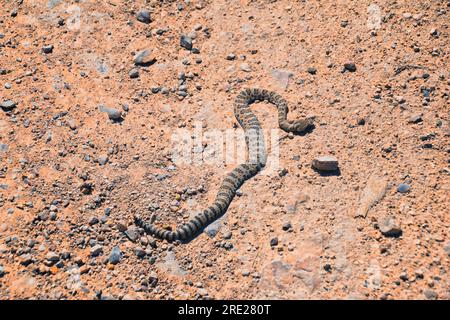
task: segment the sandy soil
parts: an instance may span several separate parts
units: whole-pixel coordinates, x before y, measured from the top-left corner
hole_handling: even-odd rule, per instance
[[[273,0],[159,1],[82,0],[0,1],[0,160],[0,299],[436,299],[449,299],[449,117],[449,1],[277,1]],[[157,215],[156,224],[173,227],[211,203],[223,177],[236,163],[176,164],[173,160],[172,133],[181,128],[193,132],[199,122],[205,131],[237,129],[232,104],[235,96],[246,87],[259,87],[277,91],[290,102],[290,117],[315,116],[315,128],[308,134],[286,138],[280,130],[279,169],[261,173],[243,186],[225,216],[189,244],[169,244],[152,238],[134,227],[133,214]],[[277,129],[276,111],[271,105],[260,102],[254,109],[265,129]],[[311,160],[324,155],[334,155],[339,163],[339,172],[326,173],[312,169]],[[102,106],[116,109],[123,118],[111,121]],[[144,65],[135,65],[133,58],[143,50],[149,50]],[[179,43],[182,34],[192,39],[193,49],[188,50]],[[151,22],[141,22],[137,18],[143,8],[150,11]]]

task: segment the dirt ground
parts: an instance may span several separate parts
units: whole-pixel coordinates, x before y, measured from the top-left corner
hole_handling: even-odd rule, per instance
[[[0,0],[0,268],[0,299],[449,299],[449,88],[449,30],[450,2],[442,0],[424,1],[326,1],[246,0],[124,1]],[[315,128],[307,134],[288,137],[279,129],[279,168],[264,171],[244,184],[225,215],[188,244],[172,244],[151,238],[133,224],[134,213],[150,218],[155,213],[157,225],[173,227],[209,205],[213,200],[223,178],[237,163],[174,163],[172,137],[177,128],[193,132],[198,124],[203,131],[238,129],[233,110],[234,97],[242,90],[253,86],[277,91],[290,103],[289,119],[314,116]],[[278,128],[275,107],[261,102],[252,108],[266,130]],[[312,159],[328,154],[337,158],[340,170],[328,173],[311,168]],[[134,61],[139,52],[145,61]]]

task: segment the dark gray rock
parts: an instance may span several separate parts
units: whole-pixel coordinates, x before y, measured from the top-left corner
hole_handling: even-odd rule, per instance
[[[115,246],[112,250],[109,256],[108,260],[111,264],[115,264],[114,265],[119,263],[122,257],[122,254],[120,248],[117,246]]]
[[[350,72],[355,72],[357,68],[356,67],[355,63],[353,62],[348,62],[344,64],[345,71],[346,70]]]
[[[147,49],[140,51],[135,55],[133,60],[136,65],[146,65],[151,63],[156,60],[155,59],[152,55],[152,51],[148,49]]]
[[[317,73],[317,69],[313,67],[309,67],[307,70],[308,73],[312,75],[315,75]]]
[[[150,11],[145,9],[141,9],[137,14],[136,16],[137,20],[143,23],[148,24],[152,21]]]
[[[135,68],[131,69],[129,72],[129,76],[131,79],[135,79],[139,77],[139,70]]]
[[[42,47],[42,51],[46,54],[52,53],[54,48],[54,46],[52,45],[47,45]]]
[[[192,40],[189,36],[185,35],[181,35],[180,40],[180,45],[184,48],[188,50],[191,50],[192,48]]]
[[[278,245],[278,239],[276,236],[274,239],[273,237],[270,241],[270,246],[273,247]]]
[[[100,105],[99,108],[100,112],[104,112],[108,114],[109,119],[114,120],[118,120],[122,118],[122,115],[120,110],[113,108],[109,108],[102,105]]]
[[[6,100],[4,101],[0,104],[0,107],[5,110],[11,110],[17,106],[17,103],[13,102],[15,101],[10,100]]]
[[[90,254],[92,257],[96,257],[100,255],[102,252],[103,254],[103,247],[100,245],[97,245],[93,246],[90,250]]]
[[[407,184],[402,183],[397,187],[397,191],[400,193],[405,193],[409,191],[410,191],[411,187]]]

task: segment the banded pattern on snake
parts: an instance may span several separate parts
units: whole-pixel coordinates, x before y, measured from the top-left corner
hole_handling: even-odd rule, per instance
[[[212,205],[197,215],[190,221],[179,226],[176,231],[172,231],[160,228],[151,223],[145,221],[139,216],[135,216],[135,223],[142,228],[148,233],[158,238],[172,242],[177,240],[186,241],[191,239],[200,233],[203,229],[223,215],[227,210],[237,191],[245,181],[249,179],[255,175],[265,166],[267,157],[264,145],[264,138],[261,126],[257,118],[250,108],[250,104],[259,101],[267,101],[277,107],[279,127],[286,132],[300,133],[312,126],[312,120],[305,118],[293,121],[287,120],[288,106],[286,101],[278,94],[274,92],[262,89],[253,88],[241,91],[235,99],[234,108],[235,117],[245,132],[246,144],[248,152],[248,160],[244,163],[239,165],[227,175],[219,189],[215,200]]]

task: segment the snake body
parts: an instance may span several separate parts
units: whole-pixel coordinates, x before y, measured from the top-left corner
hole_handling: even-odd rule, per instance
[[[196,215],[193,219],[186,223],[181,225],[174,231],[167,230],[145,221],[139,216],[135,216],[135,223],[142,228],[149,234],[161,239],[171,242],[178,240],[183,241],[191,239],[200,233],[203,229],[223,215],[232,201],[237,191],[245,181],[249,179],[255,175],[265,166],[267,157],[264,145],[264,138],[261,126],[257,118],[250,108],[251,104],[257,101],[267,101],[277,107],[279,127],[286,132],[300,133],[308,129],[312,124],[312,120],[304,118],[298,120],[292,121],[287,120],[288,106],[287,102],[278,94],[274,92],[262,89],[253,88],[241,91],[237,96],[234,103],[234,110],[235,116],[245,133],[246,143],[248,154],[248,160],[244,163],[239,165],[235,168],[226,176],[221,185],[213,204],[202,212]]]

